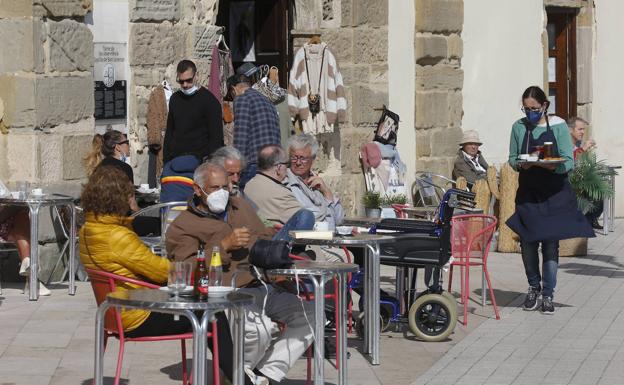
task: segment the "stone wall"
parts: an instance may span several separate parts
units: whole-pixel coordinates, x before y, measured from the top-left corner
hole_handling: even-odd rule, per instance
[[[322,170],[332,189],[340,195],[347,214],[351,216],[364,213],[360,201],[365,190],[364,179],[359,159],[359,149],[362,144],[372,139],[375,126],[380,115],[380,111],[373,110],[388,104],[388,41],[388,0],[335,0],[331,1],[297,0],[295,4],[296,10],[295,31],[293,31],[293,42],[294,52],[308,40],[311,33],[320,32],[322,40],[327,43],[336,57],[345,85],[348,106],[346,122],[336,125],[335,133],[329,134],[322,134],[318,136],[321,148],[315,167]]]
[[[147,183],[147,154],[146,119],[148,99],[153,88],[165,79],[171,84],[175,84],[176,77],[175,68],[178,62],[183,59],[193,60],[198,68],[198,77],[200,84],[207,86],[212,47],[217,40],[219,28],[214,25],[217,12],[217,0],[130,0],[130,9],[129,61],[131,74],[128,92],[128,116],[129,136],[133,151],[132,158],[135,163],[135,183]]]
[[[415,0],[415,64],[416,68],[415,115],[416,140],[415,147],[417,162],[416,169],[432,171],[443,175],[450,176],[453,164],[453,159],[457,151],[457,144],[461,137],[461,122],[463,113],[462,90],[464,74],[461,65],[463,46],[461,35],[463,24],[463,0]]]
[[[90,147],[94,128],[93,111],[94,107],[92,70],[93,62],[93,37],[83,22],[85,14],[91,10],[91,0],[0,0],[0,179],[11,184],[17,181],[29,181],[33,185],[41,186],[48,192],[57,192],[77,196],[85,176],[82,159]],[[47,262],[54,262],[59,249],[53,241],[55,232],[46,209],[41,214],[40,242],[51,242],[40,248],[43,267],[45,277]]]

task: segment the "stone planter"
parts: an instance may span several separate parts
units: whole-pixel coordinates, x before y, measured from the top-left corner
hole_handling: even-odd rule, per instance
[[[588,242],[587,238],[570,238],[572,239],[561,240],[559,244],[559,257],[583,256],[587,256],[587,248]]]
[[[381,209],[379,208],[365,208],[365,216],[369,218],[379,218],[381,215]]]

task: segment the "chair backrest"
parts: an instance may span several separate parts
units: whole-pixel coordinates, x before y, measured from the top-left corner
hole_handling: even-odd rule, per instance
[[[132,217],[141,216],[159,216],[161,221],[161,227],[160,244],[163,248],[165,244],[165,235],[168,227],[182,211],[186,210],[187,202],[179,201],[171,202],[159,203],[142,209],[132,214]]]
[[[95,269],[85,268],[90,280],[96,301],[98,306],[105,300],[107,295],[116,290],[117,283],[121,282],[125,282],[148,288],[158,288],[159,286],[142,281]],[[121,315],[115,308],[110,308],[107,312],[105,318],[105,329],[111,333],[120,334],[123,330]]]
[[[453,257],[457,259],[481,259],[486,260],[497,223],[496,217],[488,215],[478,214],[469,214],[467,215],[460,215],[456,216],[451,219],[451,248]]]
[[[453,186],[456,182],[444,176],[426,171],[420,171],[416,173],[416,177],[411,189],[413,205],[417,207],[436,207],[440,204],[442,197],[448,188]]]

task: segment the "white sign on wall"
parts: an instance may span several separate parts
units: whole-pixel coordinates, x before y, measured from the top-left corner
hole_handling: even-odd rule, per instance
[[[127,80],[125,76],[126,47],[126,43],[94,43],[94,71],[93,75],[95,81],[103,81],[109,87],[113,85],[116,80]]]

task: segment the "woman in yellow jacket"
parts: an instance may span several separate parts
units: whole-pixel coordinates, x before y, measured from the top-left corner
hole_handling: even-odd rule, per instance
[[[155,255],[145,246],[136,233],[132,231],[132,218],[125,216],[129,209],[130,202],[134,197],[133,187],[123,172],[114,166],[101,166],[96,169],[90,177],[82,192],[81,202],[85,215],[85,223],[79,233],[80,257],[84,267],[100,270],[135,279],[147,281],[157,284],[166,284],[170,261],[165,258]],[[125,334],[129,337],[138,337],[192,332],[192,327],[189,320],[183,317],[176,321],[173,315],[142,310],[122,310],[121,317]],[[232,373],[232,342],[226,316],[222,312],[217,314],[219,342],[220,368],[230,380]],[[123,283],[117,286],[117,290],[135,289],[139,286],[128,283]]]

